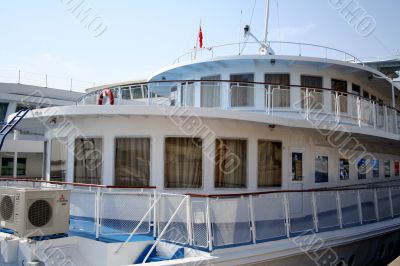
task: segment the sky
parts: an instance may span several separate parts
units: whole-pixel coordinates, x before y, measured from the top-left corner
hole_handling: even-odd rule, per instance
[[[48,86],[69,87],[72,77],[74,90],[81,90],[90,86],[137,79],[145,79],[152,73],[163,67],[170,65],[178,56],[186,52],[196,44],[199,24],[201,19],[204,45],[208,46],[243,41],[243,26],[251,23],[252,32],[259,38],[263,40],[264,30],[265,0],[114,0],[42,0],[38,1],[18,0],[3,0],[0,9],[0,81],[16,80],[21,69],[21,82],[45,82],[45,74],[48,74]],[[270,0],[269,40],[311,43],[332,47],[346,51],[360,58],[375,56],[395,56],[400,53],[400,37],[397,16],[400,9],[400,1],[396,0]],[[350,3],[348,9],[356,10],[362,14],[352,21],[344,15],[342,9],[345,3]],[[367,29],[362,31],[364,25]]]

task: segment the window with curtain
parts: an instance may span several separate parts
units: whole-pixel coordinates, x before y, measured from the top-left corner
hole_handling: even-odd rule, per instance
[[[265,83],[272,84],[280,84],[276,86],[271,86],[272,88],[272,99],[271,97],[272,102],[271,103],[272,107],[290,107],[290,75],[288,74],[265,74]],[[268,104],[267,102],[266,105]]]
[[[202,140],[199,138],[171,137],[165,138],[165,157],[164,162],[165,188],[200,188],[202,185]]]
[[[5,120],[7,112],[8,107],[8,103],[0,103],[0,122],[5,122]]]
[[[384,163],[385,177],[386,178],[390,178],[391,176],[391,169],[390,160],[386,160]]]
[[[14,162],[14,158],[10,157],[11,158],[4,158],[3,156],[2,160],[1,171],[1,176],[13,176]],[[25,176],[26,174],[26,158],[17,158],[17,176]]]
[[[220,82],[216,81],[202,81],[201,84],[201,107],[220,107],[221,105],[221,89]],[[215,76],[210,76],[202,77],[201,80],[220,80],[220,75],[213,75]]]
[[[149,186],[150,182],[150,138],[116,138],[115,143],[115,185],[120,186]]]
[[[181,100],[182,106],[194,106],[195,90],[195,84],[192,82],[184,82],[186,83],[181,83]]]
[[[328,182],[328,156],[323,156],[317,155],[315,158],[315,183],[321,183]]]
[[[395,164],[395,175],[396,177],[400,176],[400,162],[399,161],[395,161],[394,166]]]
[[[308,88],[309,94],[309,103],[310,109],[322,109],[323,103],[323,90],[317,89],[315,88],[322,88],[323,84],[323,80],[322,77],[312,76],[302,75],[301,78],[301,83],[302,91],[301,89],[302,108],[304,108],[305,104],[306,88]]]
[[[332,79],[331,80],[331,89],[335,91],[332,91],[333,96],[334,94],[335,96],[337,91],[339,100],[338,101],[340,108],[340,112],[347,112],[347,82],[342,80]],[[335,111],[335,98],[333,98],[332,101],[332,110]]]
[[[254,82],[254,74],[235,74],[230,76],[231,86],[230,84],[231,94],[231,107],[250,107],[254,106],[254,84],[248,82]]]
[[[357,162],[358,174],[358,179],[365,179],[367,178],[366,173],[366,161],[365,159],[361,159]]]
[[[265,140],[259,140],[258,143],[258,187],[267,187],[282,186],[282,142],[277,142]]]
[[[51,140],[50,164],[50,180],[53,181],[58,181],[62,182],[66,181],[67,158],[67,138],[57,138]]]
[[[247,166],[247,140],[231,139],[217,139],[215,153],[216,151],[215,162],[215,180],[214,180],[216,188],[245,188],[246,186],[247,172],[246,174]]]
[[[374,159],[372,162],[373,163],[372,176],[375,178],[379,178],[380,174],[379,171],[379,160]]]
[[[348,180],[350,176],[350,172],[349,161],[350,160],[346,159],[341,158],[340,160],[339,158],[339,179],[342,180]]]
[[[102,180],[102,154],[103,144],[101,138],[75,138],[74,163],[74,182],[78,183],[97,184],[101,184]]]

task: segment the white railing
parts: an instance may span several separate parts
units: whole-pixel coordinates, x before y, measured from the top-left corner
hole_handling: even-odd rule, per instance
[[[65,90],[74,91],[82,91],[89,87],[94,87],[96,83],[75,79],[49,74],[39,73],[27,71],[17,70],[10,70],[0,69],[0,83],[12,83],[28,85]]]
[[[279,55],[304,56],[338,60],[351,63],[364,64],[361,60],[354,56],[344,51],[326,46],[307,43],[276,41],[269,41],[268,44],[278,56]],[[260,54],[259,50],[260,46],[258,42],[241,42],[239,43],[232,43],[206,47],[199,49],[193,49],[178,57],[174,62],[174,64],[195,60],[208,59],[224,56]]]

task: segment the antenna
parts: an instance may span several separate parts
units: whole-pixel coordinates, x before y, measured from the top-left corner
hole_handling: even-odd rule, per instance
[[[268,32],[269,16],[269,11],[270,1],[268,0],[266,0],[266,9],[265,26],[265,30],[264,43],[267,44],[268,38]]]

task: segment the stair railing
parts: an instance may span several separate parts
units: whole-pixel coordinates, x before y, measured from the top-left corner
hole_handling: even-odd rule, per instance
[[[168,228],[172,222],[175,217],[178,213],[182,206],[184,205],[185,201],[188,202],[189,198],[189,196],[185,196],[180,203],[168,221],[166,225],[162,231],[159,235],[155,242],[147,254],[142,263],[143,265],[147,261],[153,251],[159,243],[166,232]],[[160,196],[158,199],[159,199],[162,197]],[[189,215],[188,213],[187,215]]]

